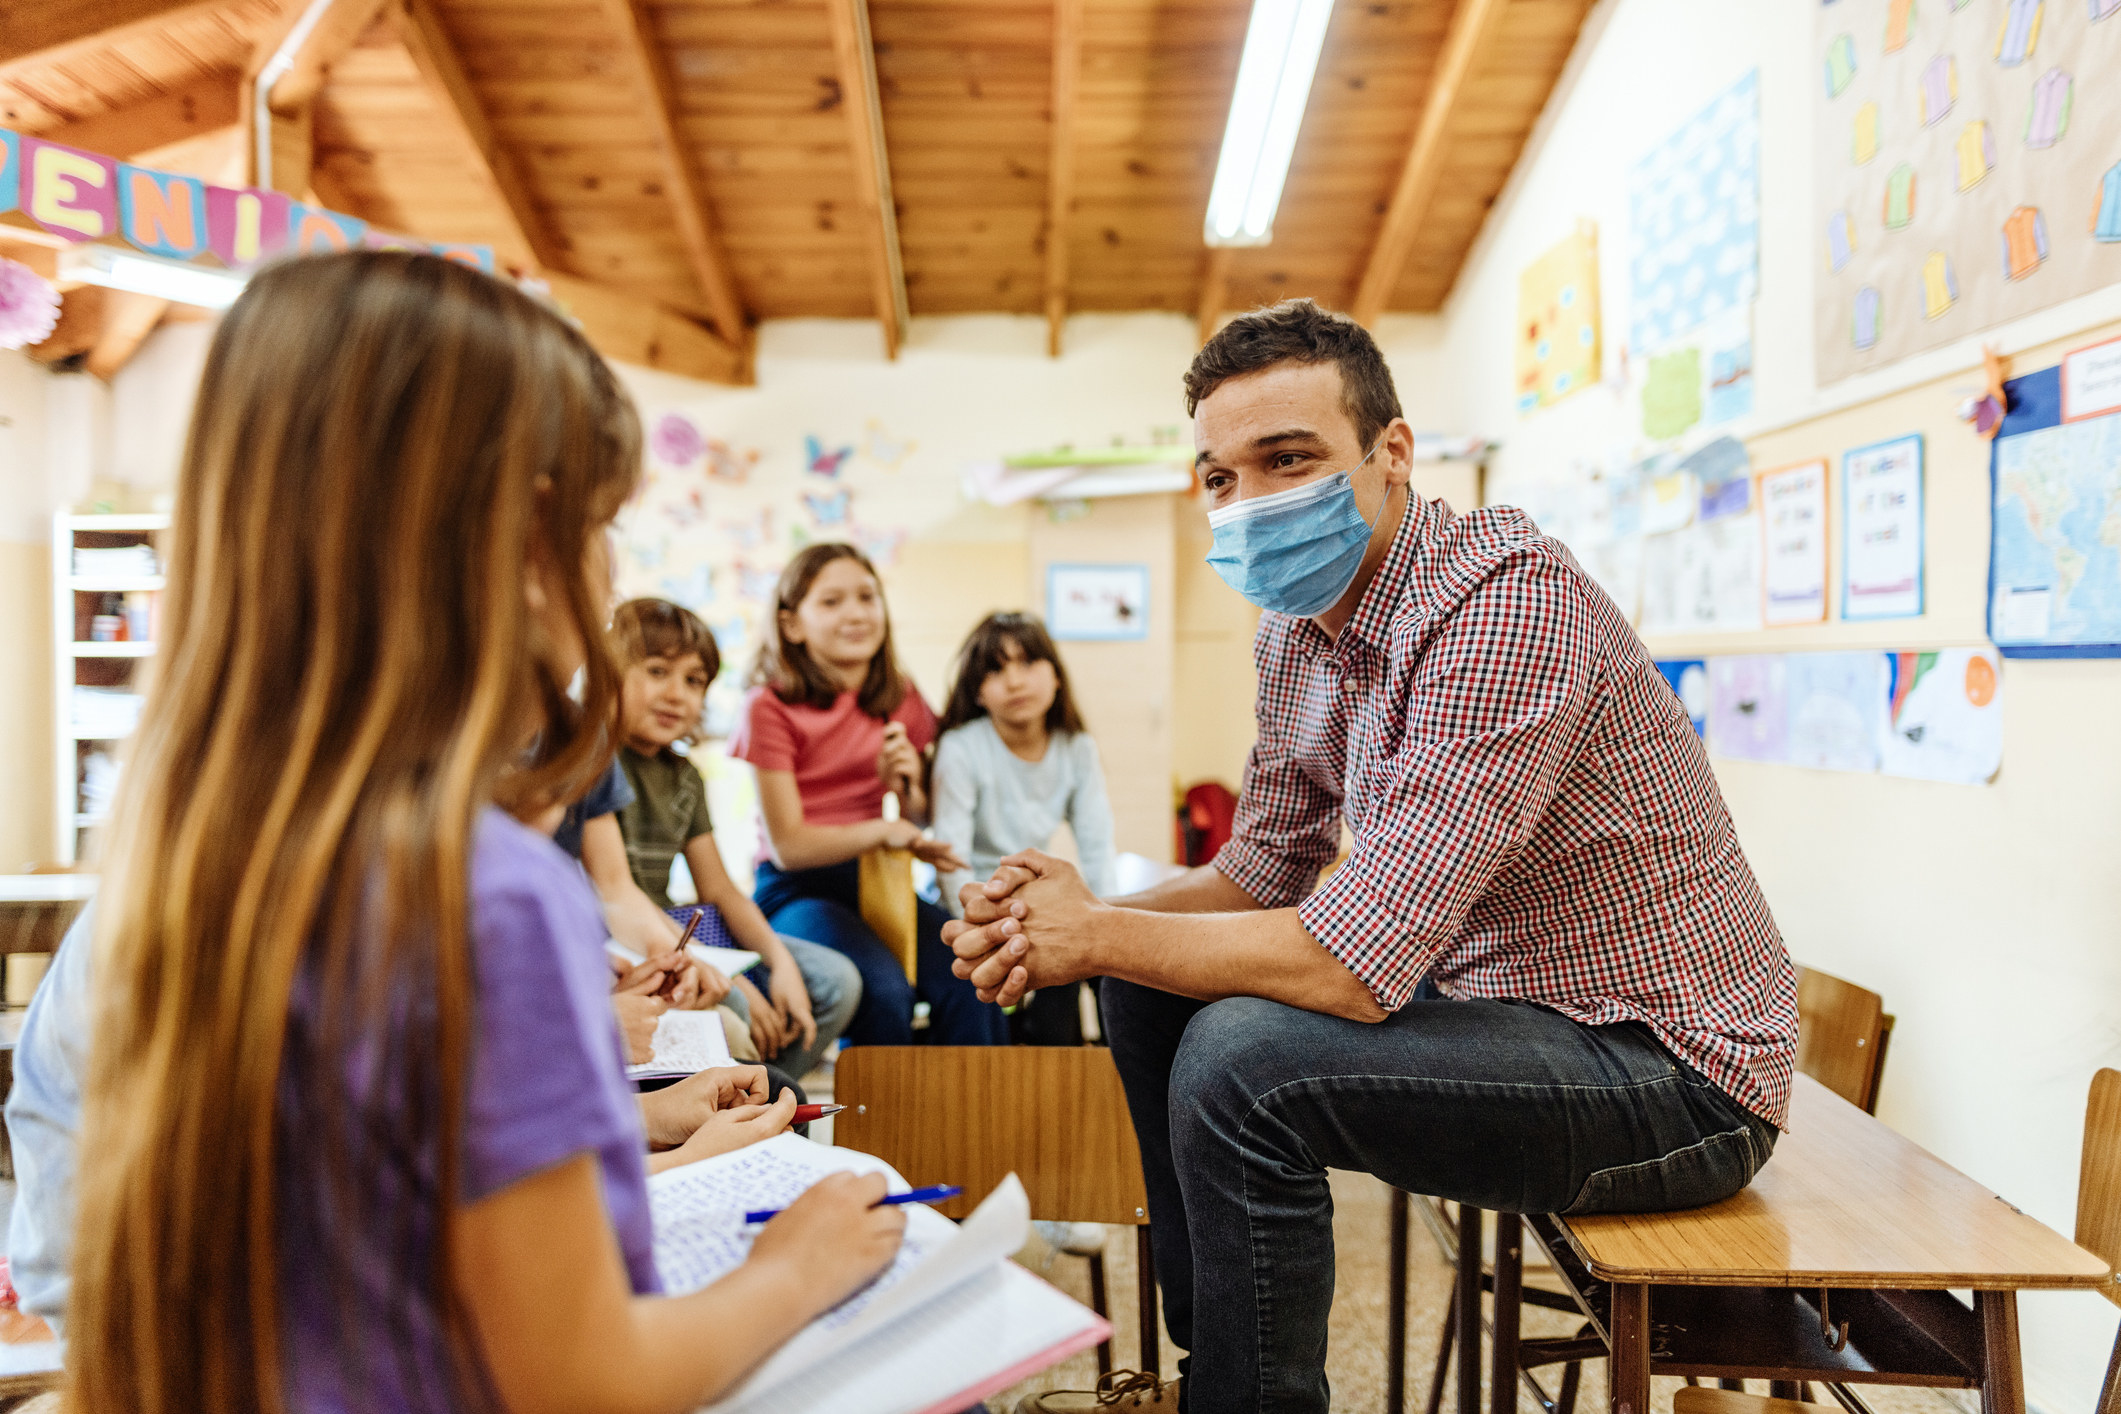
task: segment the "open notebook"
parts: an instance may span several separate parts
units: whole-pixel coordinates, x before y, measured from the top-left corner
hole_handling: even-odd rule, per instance
[[[1012,1174],[960,1226],[925,1207],[911,1206],[898,1258],[875,1281],[814,1321],[760,1367],[737,1392],[711,1408],[721,1414],[953,1414],[1108,1336],[1104,1319],[1008,1260],[1027,1240],[1029,1213],[1022,1187]],[[666,1289],[675,1295],[704,1287],[742,1263],[759,1228],[743,1224],[744,1211],[784,1206],[828,1172],[884,1172],[894,1192],[908,1187],[899,1175],[873,1156],[822,1146],[789,1133],[747,1149],[658,1174],[649,1180],[657,1265]]]
[[[730,1066],[734,1063],[719,1012],[712,1010],[673,1010],[661,1015],[652,1039],[652,1055],[647,1062],[626,1067],[628,1077],[634,1079],[688,1076],[705,1069]]]

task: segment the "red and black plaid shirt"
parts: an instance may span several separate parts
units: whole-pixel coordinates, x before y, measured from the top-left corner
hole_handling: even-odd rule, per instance
[[[1785,1125],[1798,1028],[1794,971],[1687,715],[1620,611],[1562,547],[1515,509],[1490,508],[1465,516],[1415,498],[1384,562],[1336,643],[1308,619],[1264,614],[1256,639],[1258,737],[1247,763],[1234,834],[1215,866],[1266,908],[1297,906],[1305,927],[1391,1010],[1403,1005],[1426,973],[1448,997],[1528,999],[1590,1026],[1639,1020],[1676,1054],[1757,1114]],[[1350,857],[1321,888],[1318,873],[1335,854],[1343,816],[1354,840]]]

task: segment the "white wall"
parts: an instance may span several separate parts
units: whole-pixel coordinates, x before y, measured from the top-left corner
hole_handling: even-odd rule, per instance
[[[0,682],[8,685],[0,697],[0,873],[56,857],[53,829],[52,665],[49,548],[55,499],[49,482],[46,452],[47,401],[52,375],[20,353],[0,351]]]
[[[1993,786],[1976,789],[1718,760],[1717,769],[1747,852],[1796,956],[1879,991],[1898,1018],[1879,1110],[1883,1119],[2062,1232],[2072,1229],[2084,1095],[2095,1068],[2121,1063],[2121,816],[2121,748],[2109,728],[2121,662],[2007,662],[2003,772]],[[1823,391],[1813,385],[1811,314],[1813,5],[1787,0],[1604,0],[1451,298],[1439,342],[1452,356],[1436,368],[1468,429],[1502,439],[1489,490],[1566,476],[1573,461],[1634,444],[1619,393],[1598,387],[1522,419],[1511,402],[1518,271],[1586,216],[1597,221],[1609,371],[1616,369],[1627,320],[1627,172],[1641,153],[1754,66],[1762,73],[1761,290],[1755,321],[1756,414],[1740,427],[1758,468],[1825,456],[1892,434],[1923,431],[1929,456],[1930,611],[1918,620],[1650,641],[1660,655],[1859,646],[1917,648],[1982,641],[1988,526],[1986,448],[1950,415],[1979,358],[1969,343]],[[2051,1414],[2090,1408],[2115,1333],[2115,1310],[2092,1294],[2033,1294],[2023,1300],[2028,1397]],[[1991,332],[2024,371],[2048,365],[2121,314],[2117,289]]]

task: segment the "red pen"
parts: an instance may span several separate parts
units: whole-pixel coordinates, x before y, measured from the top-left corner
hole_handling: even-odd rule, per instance
[[[836,1113],[842,1110],[846,1107],[838,1104],[804,1104],[798,1106],[793,1117],[792,1123],[808,1123]]]

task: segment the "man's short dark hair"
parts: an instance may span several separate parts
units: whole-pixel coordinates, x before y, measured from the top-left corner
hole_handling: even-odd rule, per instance
[[[1372,446],[1391,422],[1402,415],[1391,373],[1368,330],[1354,320],[1323,310],[1310,299],[1293,299],[1237,317],[1215,334],[1197,354],[1185,376],[1186,410],[1192,416],[1199,404],[1226,381],[1282,364],[1336,363],[1343,379],[1343,406],[1365,450]]]

